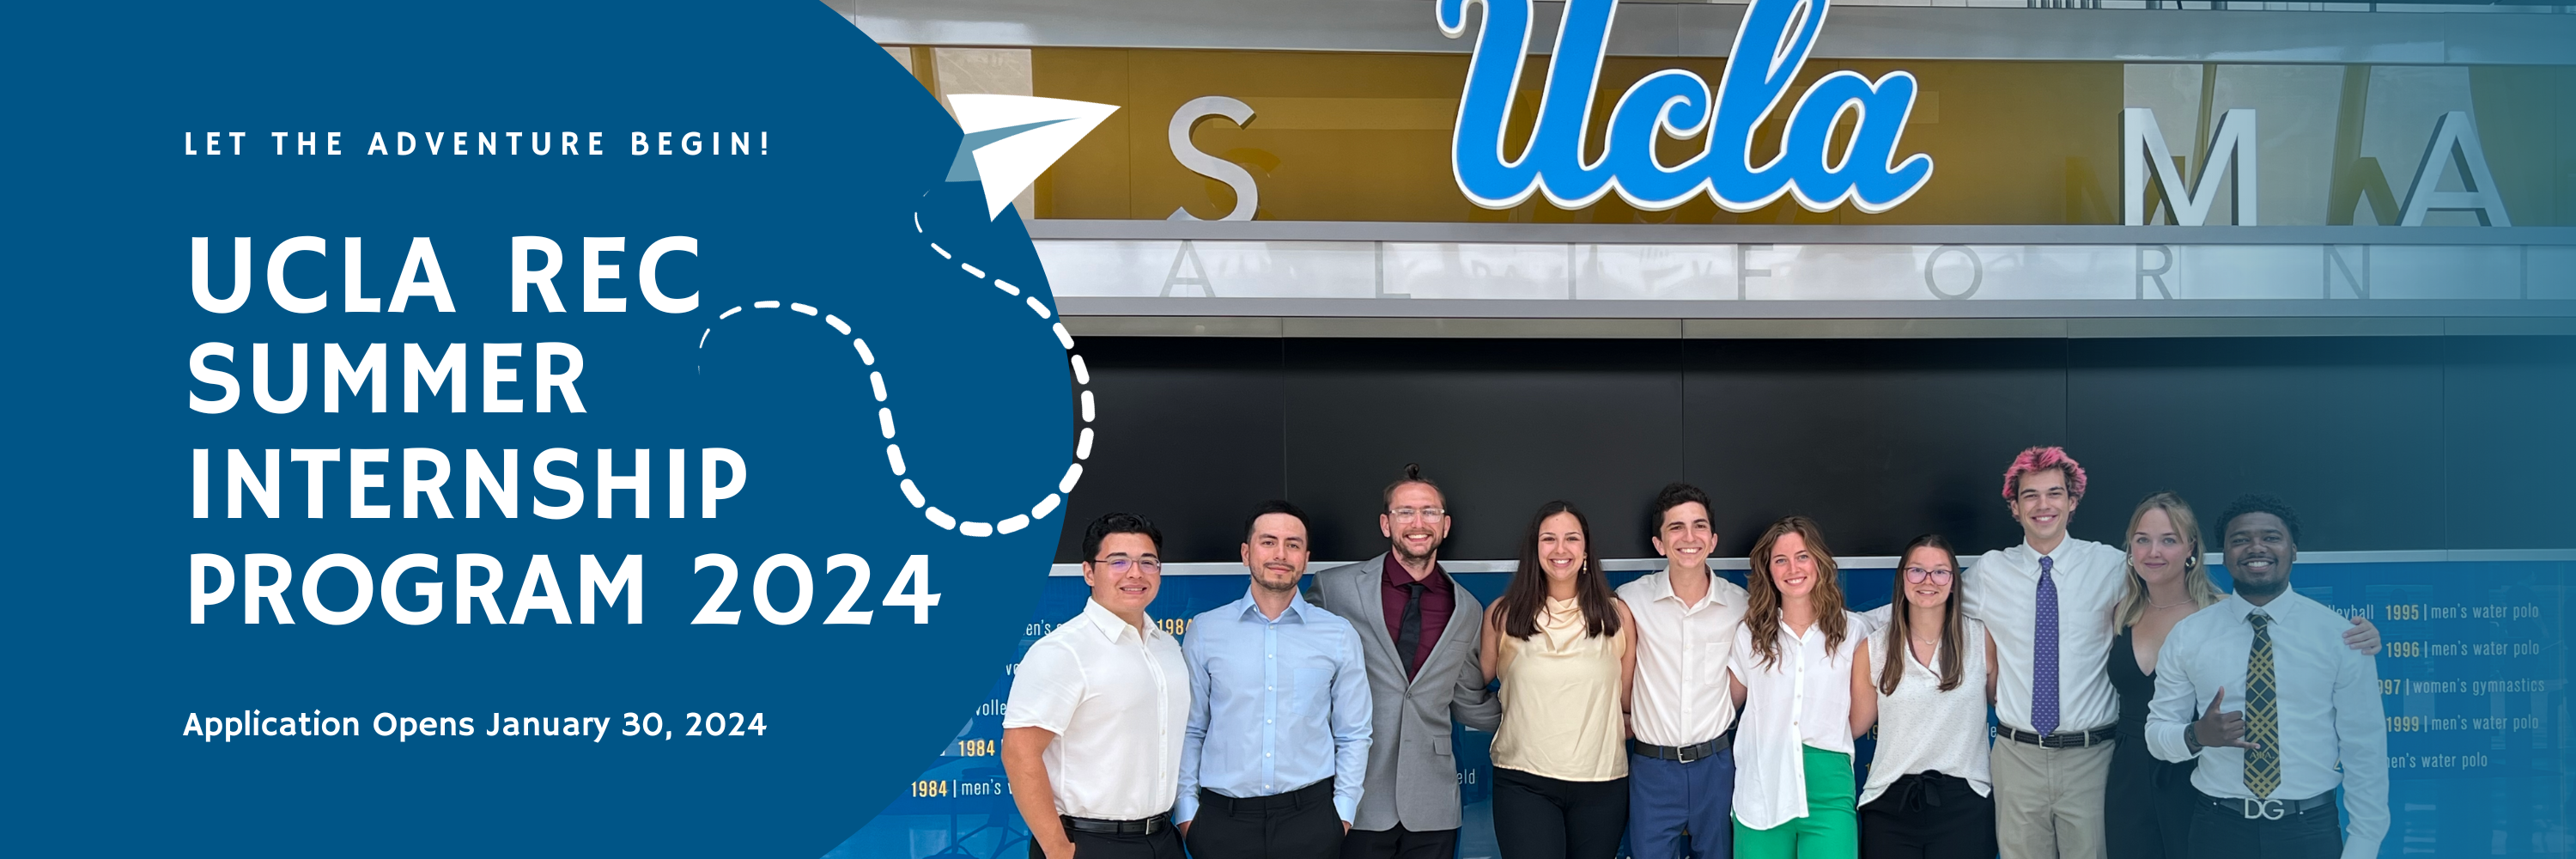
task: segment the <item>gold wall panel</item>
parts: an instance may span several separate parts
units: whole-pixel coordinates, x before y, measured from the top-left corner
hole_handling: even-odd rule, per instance
[[[1841,68],[1873,77],[1902,68],[1918,78],[1920,97],[1898,152],[1931,154],[1936,172],[1920,193],[1893,210],[1872,216],[1848,207],[1810,213],[1788,199],[1746,214],[1725,212],[1703,198],[1668,211],[1640,212],[1612,196],[1582,210],[1562,210],[1537,197],[1511,210],[1485,210],[1467,201],[1452,180],[1447,148],[1469,57],[1457,54],[1324,53],[1040,47],[1031,51],[1034,95],[1121,105],[1121,109],[1056,164],[1035,186],[1038,218],[1164,219],[1181,207],[1201,218],[1219,218],[1235,205],[1231,188],[1185,169],[1170,153],[1165,131],[1175,110],[1190,99],[1217,94],[1241,99],[1256,112],[1245,128],[1219,116],[1201,119],[1190,136],[1198,149],[1244,166],[1260,186],[1259,220],[1601,223],[2117,224],[2119,192],[2118,132],[2125,66],[2119,63],[1996,61],[1810,61],[1752,147],[1757,163],[1776,151],[1779,127],[1805,84]],[[2477,110],[2489,157],[2518,225],[2564,224],[2576,206],[2576,144],[2576,70],[2560,67],[2476,69]],[[1608,57],[1593,99],[1592,156],[1615,99],[1635,80],[1664,68],[1688,68],[1713,84],[1722,75],[1724,58]],[[1517,152],[1533,120],[1549,58],[1527,57],[1507,147]],[[2165,126],[2177,154],[2192,147],[2188,121]],[[1667,164],[1687,156],[1698,140],[1659,143]]]

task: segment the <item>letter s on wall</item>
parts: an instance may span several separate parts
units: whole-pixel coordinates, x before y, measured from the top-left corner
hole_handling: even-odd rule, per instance
[[[1236,197],[1234,209],[1218,220],[1251,221],[1258,207],[1258,191],[1253,176],[1240,165],[1197,150],[1190,140],[1190,130],[1199,119],[1211,116],[1224,116],[1240,126],[1248,123],[1255,111],[1239,99],[1223,96],[1202,96],[1185,103],[1173,115],[1168,130],[1168,139],[1171,152],[1180,163],[1194,172],[1224,183],[1232,189]],[[1203,220],[1190,214],[1184,206],[1176,209],[1166,220]]]

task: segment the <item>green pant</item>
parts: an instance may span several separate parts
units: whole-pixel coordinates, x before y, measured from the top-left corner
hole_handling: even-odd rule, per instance
[[[1808,746],[1803,749],[1803,767],[1807,790],[1808,816],[1794,819],[1770,829],[1753,829],[1736,820],[1734,824],[1734,859],[1849,859],[1858,855],[1859,839],[1853,766],[1849,755]]]

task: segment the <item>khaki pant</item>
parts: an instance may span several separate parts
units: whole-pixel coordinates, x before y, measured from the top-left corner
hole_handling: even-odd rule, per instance
[[[2111,742],[2091,747],[2047,749],[1998,736],[1993,742],[1991,761],[1992,791],[2001,859],[2101,859],[2105,851],[2105,794],[2114,746]]]

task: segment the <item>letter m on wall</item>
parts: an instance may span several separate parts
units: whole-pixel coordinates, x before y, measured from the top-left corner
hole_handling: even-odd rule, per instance
[[[2147,224],[2147,185],[2151,178],[2159,183],[2177,224],[2187,226],[2204,225],[2222,184],[2230,185],[2235,225],[2258,225],[2258,136],[2254,109],[2227,109],[2212,133],[2208,152],[2200,159],[2197,180],[2186,186],[2151,109],[2132,107],[2122,109],[2121,152],[2123,194],[2122,213],[2124,225]],[[2233,184],[2220,182],[2232,165],[2235,172]]]

